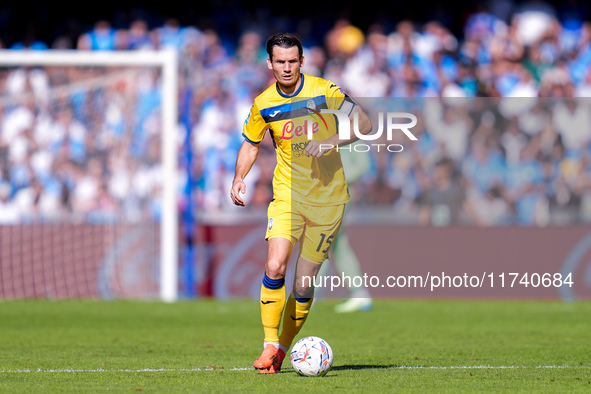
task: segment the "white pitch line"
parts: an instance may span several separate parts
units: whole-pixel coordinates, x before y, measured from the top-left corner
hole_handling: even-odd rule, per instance
[[[0,370],[0,373],[89,373],[112,372],[133,372],[137,373],[146,372],[186,372],[213,371],[217,370],[226,371],[241,371],[254,370],[254,368],[241,368],[235,367],[233,368],[156,368],[132,369],[73,369],[65,368],[67,369],[29,369],[7,370]]]
[[[233,368],[155,368],[133,369],[68,369],[27,369],[5,370],[0,370],[0,373],[90,373],[113,372],[127,372],[131,373],[154,372],[191,372],[214,371],[254,371],[253,367],[235,367]],[[356,368],[354,367],[350,370],[363,369],[431,369],[440,370],[463,369],[540,369],[591,368],[591,366],[583,365],[574,366],[564,365],[517,366],[495,366],[477,365],[475,366],[400,366],[382,367],[378,366],[374,367],[370,366]]]

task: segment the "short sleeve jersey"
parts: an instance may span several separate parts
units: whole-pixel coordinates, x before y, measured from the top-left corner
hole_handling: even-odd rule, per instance
[[[276,150],[277,164],[274,174],[273,184],[274,198],[320,206],[340,205],[349,202],[349,193],[339,152],[334,149],[318,158],[305,156],[305,148],[309,141],[309,135],[315,140],[322,141],[338,133],[336,116],[329,113],[321,113],[321,109],[335,109],[343,111],[349,116],[356,104],[339,86],[325,79],[301,74],[301,85],[292,95],[287,95],[280,91],[277,84],[273,84],[256,98],[243,127],[243,136],[249,143],[256,144],[261,142],[267,130],[270,132]]]

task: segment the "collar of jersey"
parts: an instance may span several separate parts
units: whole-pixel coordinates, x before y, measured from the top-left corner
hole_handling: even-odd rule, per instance
[[[302,89],[304,84],[304,75],[302,72],[301,77],[301,82],[300,86],[293,94],[289,95],[282,93],[279,88],[277,84],[276,82],[276,89],[279,94],[283,97],[286,98],[290,98],[294,97],[298,95]]]

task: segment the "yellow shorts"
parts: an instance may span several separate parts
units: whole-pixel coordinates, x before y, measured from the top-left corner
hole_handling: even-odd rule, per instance
[[[267,240],[274,237],[282,237],[290,240],[293,247],[299,239],[300,243],[300,253],[306,260],[320,265],[327,257],[331,246],[340,229],[344,211],[345,204],[333,206],[315,206],[292,201],[291,203],[283,200],[273,200],[270,204],[268,210],[268,221],[266,235]]]

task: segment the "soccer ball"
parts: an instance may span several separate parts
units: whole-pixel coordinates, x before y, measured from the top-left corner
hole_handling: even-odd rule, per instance
[[[323,376],[331,369],[333,361],[333,351],[329,344],[321,338],[313,336],[309,336],[301,339],[292,347],[290,358],[291,364],[295,371],[304,376]]]

